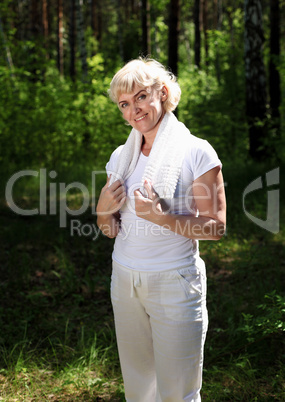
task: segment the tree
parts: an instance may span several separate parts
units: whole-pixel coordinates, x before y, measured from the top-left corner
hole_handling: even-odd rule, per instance
[[[102,15],[101,4],[99,0],[91,0],[91,27],[94,34],[95,38],[98,42],[101,42],[102,34]]]
[[[199,68],[200,68],[201,56],[201,41],[200,22],[200,0],[195,0],[194,5],[194,15],[195,35],[195,40],[194,44],[195,58],[195,65]]]
[[[146,56],[151,54],[151,44],[150,25],[150,5],[149,0],[142,0],[142,53],[145,57]]]
[[[209,63],[208,58],[209,51],[208,38],[208,7],[207,0],[203,0],[203,11],[202,15],[203,21],[204,42],[205,54],[205,63],[207,67]]]
[[[270,104],[271,114],[273,121],[273,128],[276,130],[277,134],[280,134],[280,114],[279,110],[281,98],[280,81],[280,75],[278,69],[278,63],[280,55],[280,13],[279,0],[270,0],[270,51],[269,74],[269,82]]]
[[[69,14],[70,12],[69,32],[69,38],[70,58],[70,66],[69,70],[72,81],[75,81],[76,72],[75,65],[76,54],[75,49],[75,27],[75,0],[70,0],[70,7]]]
[[[6,40],[5,35],[3,28],[1,17],[0,15],[0,44],[2,41],[3,49],[3,50],[6,55],[6,59],[10,72],[11,77],[14,78],[14,68],[11,54],[10,49]]]
[[[121,11],[121,0],[117,0],[117,21],[118,31],[117,29],[118,37],[119,51],[120,57],[123,62],[124,59],[124,55],[123,36],[123,27]]]
[[[32,0],[31,3],[31,11],[30,26],[31,36],[32,38],[36,38],[39,35],[40,31],[40,26],[39,9],[39,5],[37,0]]]
[[[43,0],[42,3],[42,17],[43,33],[45,41],[45,46],[47,46],[47,43],[49,35],[49,30],[48,13],[48,0]]]
[[[65,75],[64,74],[64,67],[63,38],[63,0],[58,0],[57,3],[58,19],[58,23],[57,28],[58,26],[57,37],[57,50],[58,48],[57,57],[57,65],[61,76]]]
[[[255,158],[266,156],[266,153],[264,141],[266,137],[266,78],[263,57],[263,48],[264,38],[262,24],[262,9],[260,0],[245,0],[245,67],[246,89],[246,112],[249,129],[250,155]]]
[[[168,41],[168,65],[175,76],[178,74],[178,54],[179,32],[179,15],[180,5],[179,0],[171,0],[170,3],[169,24]]]
[[[215,14],[214,21],[215,29],[220,32],[222,29],[222,0],[215,0]],[[219,48],[220,47],[216,46],[215,51],[216,54],[215,59],[215,64],[218,82],[220,85],[221,81],[221,72],[220,59]]]
[[[80,57],[82,72],[82,78],[83,82],[87,82],[88,73],[87,58],[87,54],[85,42],[84,31],[84,25],[82,12],[81,7],[80,0],[75,0],[76,18],[76,22],[77,40]]]

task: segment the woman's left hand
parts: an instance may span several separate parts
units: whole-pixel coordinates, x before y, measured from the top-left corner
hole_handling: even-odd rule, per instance
[[[145,180],[144,185],[147,195],[147,197],[143,196],[143,195],[139,189],[134,191],[135,201],[135,210],[137,216],[150,221],[154,223],[159,223],[159,219],[163,214],[160,198],[154,189],[149,181]]]
[[[223,179],[220,166],[217,166],[202,175],[195,180],[193,184],[193,195],[199,215],[183,215],[171,213],[164,200],[159,198],[152,186],[150,182],[146,181],[144,185],[147,195],[145,198],[139,190],[134,190],[135,200],[135,207],[136,215],[153,223],[161,226],[187,238],[202,240],[218,240],[224,235],[226,226],[226,203]]]

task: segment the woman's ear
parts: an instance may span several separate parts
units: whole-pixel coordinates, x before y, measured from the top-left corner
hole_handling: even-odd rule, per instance
[[[163,85],[161,92],[161,100],[163,101],[167,100],[168,96],[168,91],[166,87],[164,86]]]

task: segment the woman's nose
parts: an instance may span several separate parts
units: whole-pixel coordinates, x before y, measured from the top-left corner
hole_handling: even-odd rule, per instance
[[[133,114],[137,114],[140,110],[140,109],[137,103],[135,101],[132,105],[132,108],[131,109]]]

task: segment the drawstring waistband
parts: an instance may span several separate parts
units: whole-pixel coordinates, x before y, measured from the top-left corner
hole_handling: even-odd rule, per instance
[[[189,268],[193,265],[183,265],[178,268],[174,268],[168,269],[164,271],[157,271],[153,270],[149,271],[139,271],[122,265],[114,260],[113,263],[113,267],[118,270],[123,271],[127,274],[130,280],[130,297],[133,298],[137,288],[142,287],[144,292],[148,293],[148,289],[149,275],[155,275],[166,274],[168,273],[174,275],[178,275],[177,271],[185,268]],[[203,261],[199,258],[200,263],[195,265],[197,269],[199,269],[202,274],[206,277],[205,269],[205,265]]]

